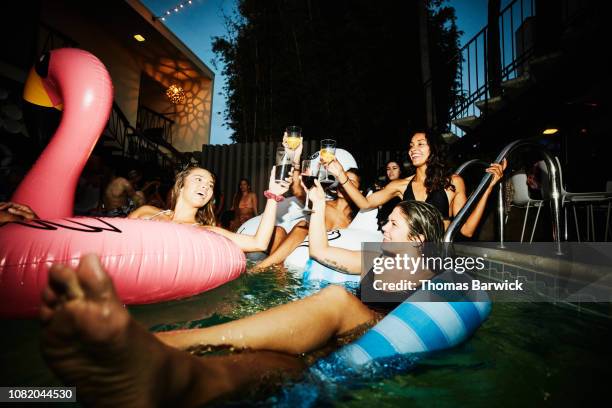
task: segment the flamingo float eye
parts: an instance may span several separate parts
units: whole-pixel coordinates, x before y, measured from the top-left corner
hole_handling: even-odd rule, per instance
[[[40,58],[35,65],[34,69],[35,69],[36,73],[42,78],[46,78],[48,74],[49,65],[50,57],[50,53],[46,51]]]

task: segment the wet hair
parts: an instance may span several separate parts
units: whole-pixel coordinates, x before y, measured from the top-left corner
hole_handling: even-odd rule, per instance
[[[439,210],[432,205],[428,203],[412,200],[404,201],[397,204],[395,208],[399,208],[404,219],[405,220],[412,235],[407,238],[417,238],[421,235],[424,239],[421,242],[429,242],[438,243],[442,242],[443,236],[445,231],[442,216]]]
[[[447,166],[446,152],[446,144],[439,133],[431,130],[418,130],[412,133],[411,140],[417,133],[423,133],[430,149],[430,154],[427,160],[426,177],[424,185],[428,194],[435,190],[443,191],[447,189],[455,191],[455,187],[451,183],[452,170]]]
[[[181,188],[185,185],[185,180],[191,173],[194,169],[201,169],[207,171],[213,179],[213,183],[216,183],[216,177],[209,171],[197,166],[191,166],[176,174],[174,186],[173,185],[169,207],[174,211]],[[213,199],[211,199],[202,207],[197,210],[195,217],[197,222],[203,225],[212,226],[216,226],[216,219],[214,214],[213,205],[214,207]]]

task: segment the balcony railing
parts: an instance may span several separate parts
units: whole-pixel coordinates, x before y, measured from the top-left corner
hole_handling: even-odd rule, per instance
[[[487,42],[491,37],[490,28],[486,26],[466,43],[450,63],[458,65],[457,84],[455,91],[457,98],[450,110],[450,121],[472,116],[479,116],[481,112],[478,110],[477,103],[486,105],[492,96],[491,91],[491,83],[489,64],[491,60],[489,53],[492,48]],[[500,11],[498,18],[499,30],[499,52],[501,73],[498,82],[507,81],[524,75],[527,61],[534,53],[534,29],[533,18],[535,14],[535,0],[514,0]],[[451,123],[451,131],[459,136],[463,135],[464,131]],[[482,113],[486,115],[486,108]]]
[[[108,123],[103,133],[103,143],[106,148],[113,150],[113,154],[128,158],[135,159],[143,163],[155,163],[163,169],[167,170],[180,164],[184,159],[180,153],[172,150],[170,156],[161,152],[158,146],[172,143],[172,127],[174,121],[148,108],[141,106],[138,111],[138,121],[143,125],[143,129],[160,129],[160,140],[155,137],[147,137],[143,132],[135,129],[115,101],[113,104]],[[39,40],[37,49],[38,55],[34,56],[33,60],[37,60],[40,54],[54,49],[79,47],[78,42],[56,29],[41,21],[39,25]]]
[[[161,137],[161,139],[171,145],[172,143],[172,129],[175,122],[163,114],[157,112],[145,106],[141,105],[138,109],[138,114],[137,121],[139,128],[143,131],[154,130],[158,130],[158,132],[153,132],[157,137]]]

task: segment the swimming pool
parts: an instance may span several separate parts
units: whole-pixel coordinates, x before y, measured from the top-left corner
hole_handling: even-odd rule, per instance
[[[488,406],[492,404],[503,406],[575,405],[591,398],[606,397],[609,380],[609,348],[612,338],[612,319],[543,303],[498,303],[493,306],[492,315],[469,341],[452,350],[437,353],[414,363],[408,370],[398,372],[391,367],[381,367],[372,374],[341,379],[333,367],[323,366],[324,375],[308,375],[300,383],[286,386],[283,392],[268,397],[257,403],[247,401],[252,405],[268,405],[281,402],[287,405],[327,405],[352,407],[369,406],[421,406],[425,407]],[[186,300],[129,308],[136,319],[155,330],[176,328],[203,327],[238,318],[299,298],[310,290],[292,275],[269,271],[256,276],[246,275],[220,288]],[[38,345],[40,329],[35,321],[3,321],[0,357],[0,385],[59,385],[42,361]],[[389,361],[390,365],[411,365],[413,361],[406,359],[402,361]]]

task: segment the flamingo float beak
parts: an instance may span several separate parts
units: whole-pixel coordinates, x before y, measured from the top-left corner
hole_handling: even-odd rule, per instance
[[[50,54],[46,52],[40,59],[34,67],[32,67],[30,71],[24,87],[23,98],[27,101],[33,104],[46,107],[53,107],[59,110],[63,110],[63,104],[59,95],[51,79],[49,78],[48,73]]]

